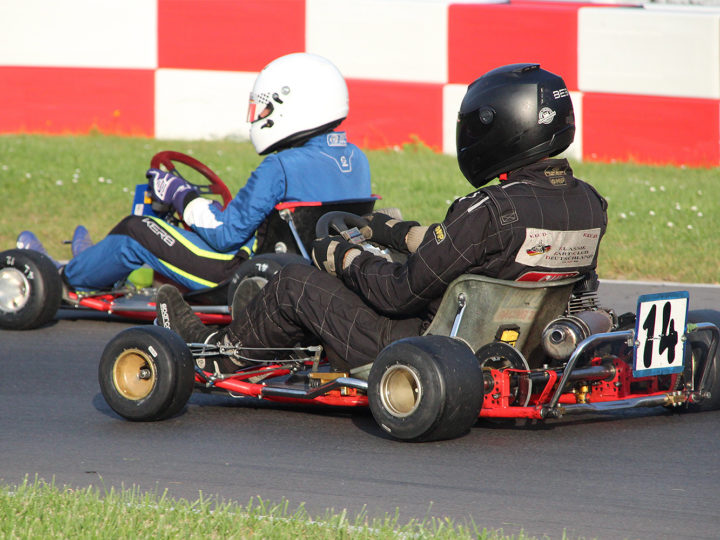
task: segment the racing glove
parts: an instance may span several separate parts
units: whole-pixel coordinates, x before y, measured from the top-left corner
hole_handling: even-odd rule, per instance
[[[156,201],[164,205],[173,207],[178,213],[182,214],[184,209],[186,196],[197,191],[185,180],[168,172],[158,169],[150,168],[146,173],[151,193],[151,197]]]
[[[338,236],[327,236],[327,237],[315,239],[312,246],[312,257],[313,261],[318,268],[325,271],[331,275],[338,276],[344,268],[345,259],[349,252],[353,250],[359,253],[362,251],[357,245],[349,242]]]
[[[393,248],[397,250],[406,252],[409,250],[406,237],[411,228],[421,226],[417,221],[403,221],[395,219],[383,213],[377,212],[367,215],[368,225],[360,230],[365,238],[381,245]]]

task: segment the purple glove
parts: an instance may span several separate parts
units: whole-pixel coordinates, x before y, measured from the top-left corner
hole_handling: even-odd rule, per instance
[[[191,185],[183,179],[168,172],[151,168],[145,173],[148,180],[152,198],[157,201],[165,205],[171,205],[178,213],[182,214],[184,207],[184,201],[188,193],[195,191]]]

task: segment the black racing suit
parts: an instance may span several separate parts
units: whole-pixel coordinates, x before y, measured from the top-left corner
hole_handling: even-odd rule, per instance
[[[590,185],[575,178],[567,161],[563,159],[547,159],[514,171],[498,186],[486,187],[454,201],[442,222],[429,227],[416,251],[403,263],[393,263],[367,251],[356,257],[338,278],[310,266],[292,265],[281,270],[235,319],[227,329],[230,339],[247,347],[284,347],[320,341],[334,369],[344,371],[370,363],[386,345],[400,338],[422,334],[432,319],[449,283],[462,274],[471,273],[507,280],[533,280],[555,279],[586,273],[596,268],[599,242],[607,226],[606,202]]]

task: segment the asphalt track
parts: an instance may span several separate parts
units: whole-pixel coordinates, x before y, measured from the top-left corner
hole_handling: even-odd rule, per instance
[[[0,331],[0,483],[16,483],[35,476],[72,486],[127,487],[196,500],[200,494],[245,504],[254,496],[275,502],[286,499],[292,511],[303,503],[313,516],[322,516],[327,508],[348,509],[351,515],[364,510],[372,517],[399,512],[400,522],[434,516],[512,533],[522,531],[536,537],[622,539],[720,538],[720,413],[678,414],[655,409],[607,417],[577,417],[544,423],[519,423],[513,426],[478,423],[465,438],[421,445],[396,442],[383,435],[367,411],[290,407],[212,395],[194,394],[184,414],[160,423],[133,423],[122,420],[109,409],[98,390],[97,365],[105,343],[129,323],[105,321],[102,315],[78,319],[62,311],[58,321],[32,332]],[[690,289],[691,309],[720,307],[720,288],[612,282],[601,282],[601,300],[621,312],[634,310],[637,295],[662,290]]]

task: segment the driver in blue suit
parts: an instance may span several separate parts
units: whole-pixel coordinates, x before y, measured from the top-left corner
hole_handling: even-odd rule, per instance
[[[93,245],[85,228],[79,226],[73,240],[73,257],[61,271],[65,281],[72,289],[100,289],[110,287],[144,264],[190,290],[214,286],[232,276],[235,269],[252,255],[256,231],[277,203],[293,201],[320,201],[325,202],[371,197],[368,159],[358,147],[348,142],[344,132],[335,130],[348,114],[348,93],[345,81],[338,69],[327,59],[313,54],[297,53],[280,57],[269,64],[259,73],[251,93],[248,114],[251,140],[258,154],[267,156],[250,176],[246,184],[223,211],[215,201],[203,197],[184,179],[159,169],[148,169],[147,174],[152,199],[182,215],[190,231],[172,225],[161,219],[148,216],[128,216],[115,226],[103,240]],[[18,247],[45,251],[33,233],[25,231],[18,238]]]

